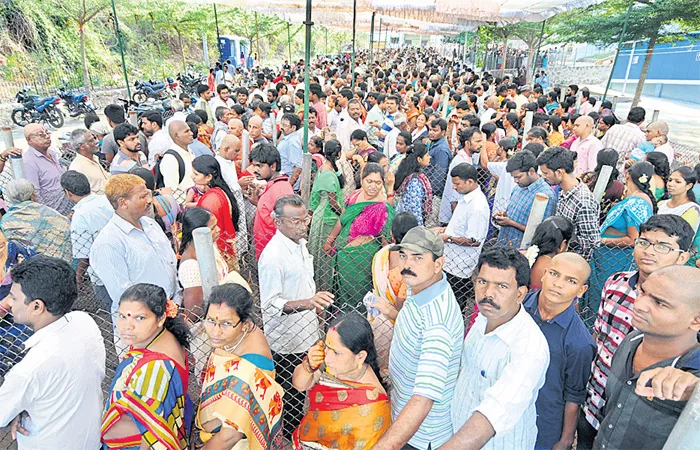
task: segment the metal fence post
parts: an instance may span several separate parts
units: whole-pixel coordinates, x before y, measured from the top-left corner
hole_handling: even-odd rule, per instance
[[[270,117],[271,121],[272,131],[272,143],[276,148],[277,144],[277,120],[275,111],[271,111]]]
[[[249,166],[250,144],[250,139],[249,132],[243,129],[241,141],[242,139],[241,162],[241,170],[243,171]]]
[[[312,154],[307,152],[303,154],[302,168],[301,181],[301,196],[307,205],[310,197],[311,183],[311,166],[313,163]]]
[[[193,240],[202,283],[203,296],[204,300],[202,309],[206,309],[206,304],[213,288],[219,284],[215,257],[214,246],[211,231],[208,227],[201,227],[193,230]]]
[[[15,179],[20,179],[24,178],[23,161],[21,154],[20,156],[10,156],[10,158],[13,174]],[[3,140],[5,144],[6,149],[15,147],[14,139],[12,133],[12,129],[9,127],[2,127],[2,134]]]
[[[613,167],[611,166],[604,166],[602,167],[594,188],[593,194],[596,199],[599,204],[607,188],[608,182],[612,173]]]
[[[528,219],[521,244],[521,250],[529,247],[537,227],[543,220],[549,198],[544,193],[538,193],[535,197]]]
[[[527,144],[527,135],[530,130],[532,127],[533,120],[534,116],[534,112],[532,111],[527,111],[525,117],[524,128],[523,132],[522,147],[524,148]]]
[[[7,149],[14,147],[14,140],[11,127],[2,127],[2,135],[6,150]]]
[[[652,123],[658,121],[658,119],[660,112],[659,110],[654,110],[653,113],[651,121]]]
[[[662,450],[673,450],[696,449],[700,440],[700,384],[697,384],[689,400],[683,410],[664,446]]]
[[[618,99],[618,96],[614,96],[612,102],[612,106],[611,111],[614,112],[616,108]]]
[[[128,119],[130,124],[136,127],[138,127],[138,122],[137,113],[134,111],[129,111],[128,114]]]

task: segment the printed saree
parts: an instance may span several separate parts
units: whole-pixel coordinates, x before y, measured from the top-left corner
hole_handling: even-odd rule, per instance
[[[187,447],[187,437],[192,417],[193,408],[187,393],[187,369],[180,366],[166,355],[146,349],[131,349],[117,367],[102,423],[101,431],[104,450],[139,450],[143,439],[152,449],[163,450],[181,450]],[[130,416],[141,434],[120,438],[105,438],[105,434],[125,415]]]
[[[333,257],[325,254],[323,250],[323,246],[338,220],[338,216],[330,205],[329,194],[334,194],[338,204],[342,205],[342,191],[336,174],[330,170],[324,170],[318,172],[314,182],[309,202],[309,209],[313,214],[309,232],[308,249],[314,260],[314,271],[318,290],[330,290],[332,281]]]
[[[371,449],[391,425],[391,410],[388,397],[374,386],[342,381],[323,373],[320,380],[309,392],[309,409],[292,436],[292,442],[295,450],[319,449],[323,450],[328,449],[357,450]]]
[[[27,201],[11,205],[0,221],[0,227],[8,241],[13,240],[31,247],[38,253],[62,259],[68,262],[72,261],[70,230],[70,221],[54,209],[39,203],[31,201]]]
[[[197,418],[197,425],[200,430],[199,437],[204,444],[214,435],[203,430],[201,425],[216,419],[220,421],[222,427],[231,428],[245,435],[247,443],[240,443],[240,448],[248,448],[252,450],[284,450],[282,431],[282,399],[284,392],[282,388],[275,380],[274,370],[263,370],[245,358],[230,354],[221,355],[213,351],[202,374],[202,390]]]

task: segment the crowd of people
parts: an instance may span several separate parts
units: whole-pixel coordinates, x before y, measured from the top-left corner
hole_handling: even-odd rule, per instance
[[[645,109],[633,107],[623,123],[584,87],[548,88],[538,72],[535,85],[474,71],[429,49],[385,50],[372,61],[362,52],[352,74],[348,54],[311,61],[309,92],[304,93],[304,60],[279,70],[215,68],[195,99],[184,95],[173,101],[173,115],[147,110],[131,125],[119,104],[105,107],[106,124],[95,115],[70,134],[71,154],[54,151],[50,134],[38,123],[24,127],[28,149],[9,149],[0,155],[0,165],[21,154],[25,178],[11,180],[3,189],[0,306],[0,426],[9,426],[20,450],[46,448],[95,449],[282,449],[291,444],[296,449],[571,449],[662,448],[700,377],[700,269],[696,268],[700,219],[700,167],[679,166],[664,122],[647,123]],[[75,302],[91,294],[110,319],[106,330]],[[205,296],[205,282],[203,250],[212,250],[218,284]],[[196,235],[208,227],[213,248],[203,249]],[[308,95],[308,123],[304,123],[304,98]],[[299,195],[310,185],[308,200]]]

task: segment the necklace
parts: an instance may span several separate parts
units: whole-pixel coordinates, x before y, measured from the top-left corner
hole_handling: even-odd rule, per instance
[[[247,335],[249,330],[245,329],[243,335],[237,343],[231,347],[223,346],[223,349],[227,352],[233,354],[237,348],[243,341]]]
[[[348,379],[348,381],[352,381],[356,382],[362,379],[365,375],[369,366],[367,365],[369,364],[363,364],[364,368],[360,376],[355,379]]]

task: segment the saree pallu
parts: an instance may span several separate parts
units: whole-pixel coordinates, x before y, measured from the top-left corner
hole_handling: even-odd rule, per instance
[[[320,449],[361,450],[372,448],[389,427],[391,423],[391,410],[388,397],[374,386],[340,381],[323,373],[321,380],[309,392],[309,410],[292,436],[292,442],[295,450]]]
[[[364,202],[352,203],[359,195],[357,190],[349,200],[345,211],[340,218],[342,228],[338,238],[337,251],[334,262],[335,271],[333,275],[334,291],[337,295],[336,306],[335,310],[341,313],[356,311],[364,315],[367,311],[362,301],[365,294],[372,289],[372,282],[371,263],[375,254],[381,247],[381,237],[390,242],[391,223],[395,214],[393,207],[389,204],[384,202]],[[349,245],[357,238],[363,236],[369,236],[373,239],[363,244],[353,246]]]
[[[201,430],[201,424],[218,419],[224,428],[231,428],[245,435],[248,448],[252,450],[284,450],[282,430],[282,399],[284,392],[282,388],[275,380],[274,371],[262,370],[249,361],[236,355],[218,355],[213,351],[202,374],[203,381],[197,423],[200,430],[199,436],[204,443],[211,439],[212,434]]]
[[[309,202],[309,208],[312,212],[312,220],[309,231],[308,249],[314,260],[314,272],[318,290],[330,291],[332,287],[333,257],[325,254],[323,247],[338,220],[338,216],[330,206],[329,193],[335,194],[337,203],[342,206],[342,191],[336,174],[330,170],[319,171],[314,182]]]
[[[68,262],[72,261],[70,230],[70,221],[57,211],[47,206],[31,201],[27,201],[11,205],[0,221],[0,228],[8,241],[13,240],[33,248],[37,253],[62,259]]]
[[[186,388],[179,366],[166,356],[146,349],[136,349],[128,352],[117,368],[103,418],[101,430],[103,449],[138,450],[143,439],[152,449],[167,450],[181,450],[187,447],[187,436],[192,417],[192,405],[186,393]],[[125,415],[129,415],[141,434],[115,439],[108,439],[103,436]]]
[[[216,243],[219,250],[226,261],[230,269],[238,271],[238,267],[236,255],[236,231],[233,222],[231,201],[221,188],[211,188],[198,201],[197,206],[202,207],[210,211],[217,219],[217,224],[220,230],[220,235]]]

